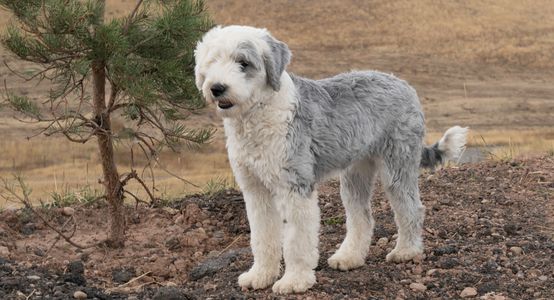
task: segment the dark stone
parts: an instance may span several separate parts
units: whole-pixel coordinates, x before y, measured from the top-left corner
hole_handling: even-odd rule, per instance
[[[80,274],[76,274],[68,273],[70,274],[65,274],[63,277],[65,282],[68,282],[73,283],[79,286],[85,286],[86,284],[86,280],[84,276]]]
[[[496,281],[492,280],[490,280],[478,286],[477,290],[479,294],[485,294],[490,292],[494,292],[498,291],[500,287],[498,283]]]
[[[80,286],[85,286],[86,284],[86,280],[84,276],[84,266],[82,262],[83,261],[72,261],[74,262],[70,262],[67,266],[67,272],[63,277],[65,282],[69,282],[74,283]]]
[[[447,258],[449,257],[442,259],[440,262],[440,267],[444,269],[450,269],[455,267],[459,265],[459,263],[457,259],[453,258]]]
[[[228,266],[231,262],[235,261],[237,257],[245,253],[247,253],[248,249],[243,248],[236,250],[231,250],[224,254],[220,256],[206,259],[206,260],[199,264],[190,271],[189,276],[190,279],[195,281],[207,276],[213,275],[218,271]]]
[[[0,257],[0,265],[10,264],[11,262],[8,260],[4,258]]]
[[[71,273],[78,274],[84,274],[84,265],[82,261],[78,260],[77,261],[73,261],[68,264],[67,267],[67,271]]]
[[[38,256],[43,257],[45,254],[44,250],[43,250],[40,248],[36,248],[33,252],[34,254]]]
[[[447,254],[454,254],[458,253],[458,247],[457,247],[454,245],[446,245],[448,246],[439,247],[433,250],[433,254],[436,256],[441,256]]]
[[[121,283],[125,283],[129,281],[135,277],[136,276],[136,272],[134,267],[125,267],[123,268],[117,268],[113,270],[112,271],[112,279],[114,282]]]
[[[498,264],[494,261],[490,260],[483,264],[480,271],[485,274],[493,274],[497,272]]]
[[[507,224],[506,223],[503,227],[504,231],[509,235],[514,236],[512,235],[517,235],[518,233],[517,231],[521,229],[521,227],[515,224],[511,223]]]
[[[161,287],[152,298],[152,300],[191,300],[196,298],[186,293],[182,290],[174,287]]]
[[[7,291],[8,293],[14,290],[19,290],[23,287],[22,284],[23,284],[22,280],[19,279],[21,278],[13,277],[4,277],[0,282],[0,288],[3,290]]]
[[[33,223],[27,223],[21,227],[20,232],[25,235],[30,235],[34,233],[36,229],[36,225]]]
[[[180,240],[176,237],[173,237],[166,241],[165,245],[168,249],[172,251],[177,250],[181,248],[181,244]]]

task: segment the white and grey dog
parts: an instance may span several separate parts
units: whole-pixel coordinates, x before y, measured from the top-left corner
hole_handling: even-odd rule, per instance
[[[398,231],[396,246],[386,257],[387,261],[399,262],[409,260],[423,252],[422,235],[424,208],[420,200],[418,185],[419,167],[430,167],[449,159],[456,159],[465,145],[467,129],[456,126],[449,129],[435,145],[426,148],[423,142],[425,132],[424,119],[416,91],[405,82],[391,75],[372,71],[352,72],[321,80],[311,80],[292,75],[284,71],[292,56],[287,45],[275,39],[267,30],[244,26],[213,27],[196,47],[196,83],[206,99],[217,104],[217,112],[223,119],[229,158],[236,179],[243,193],[251,230],[251,243],[254,259],[253,267],[237,279],[242,288],[261,289],[273,284],[273,291],[279,293],[304,292],[316,283],[314,270],[318,263],[318,233],[320,225],[320,214],[316,190],[319,182],[340,173],[340,193],[346,212],[347,234],[339,249],[327,260],[331,268],[347,270],[362,266],[368,252],[374,226],[370,200],[375,179],[379,175],[394,213]],[[283,277],[278,280],[282,255],[286,266]]]

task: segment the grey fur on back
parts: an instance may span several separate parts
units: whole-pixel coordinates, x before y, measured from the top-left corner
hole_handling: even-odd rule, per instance
[[[425,131],[424,116],[415,90],[404,81],[390,75],[373,71],[365,71],[340,74],[331,78],[320,80],[311,80],[291,75],[297,91],[298,106],[287,137],[290,148],[287,165],[288,182],[293,189],[305,195],[311,193],[316,183],[337,171],[345,169],[353,163],[369,156],[378,157],[387,165],[395,164],[391,169],[402,168],[396,164],[405,164],[408,170],[414,165],[419,166],[421,158]]]

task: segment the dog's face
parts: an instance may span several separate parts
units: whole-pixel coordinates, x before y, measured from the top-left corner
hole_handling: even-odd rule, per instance
[[[227,27],[215,27],[205,34],[203,38],[197,45],[195,52],[196,65],[195,67],[196,85],[203,95],[205,99],[216,104],[218,114],[223,117],[239,117],[260,101],[267,99],[280,89],[281,76],[290,60],[291,55],[287,45],[273,38],[267,30],[244,26],[229,26]]]

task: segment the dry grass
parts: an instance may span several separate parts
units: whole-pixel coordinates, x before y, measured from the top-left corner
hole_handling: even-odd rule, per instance
[[[217,24],[247,24],[269,28],[276,36],[289,44],[294,54],[291,71],[303,75],[318,78],[353,69],[376,69],[393,73],[413,84],[418,91],[426,114],[429,131],[428,141],[433,142],[450,126],[457,124],[471,127],[470,145],[479,146],[488,145],[496,156],[512,156],[554,150],[554,34],[554,6],[550,0],[506,0],[473,2],[424,0],[372,1],[355,0],[241,1],[207,0]],[[29,128],[11,119],[9,114],[0,112],[0,176],[5,177],[14,172],[21,172],[33,188],[35,197],[44,199],[54,190],[75,189],[87,184],[99,189],[97,182],[100,173],[95,144],[76,145],[59,138],[48,139],[40,137],[27,141],[24,137],[31,134]],[[199,151],[184,150],[181,154],[164,153],[161,160],[170,171],[201,186],[216,178],[231,179],[220,130],[213,143]],[[156,167],[154,175],[159,188],[158,195],[172,196],[203,189],[188,186]],[[10,74],[5,67],[0,67],[0,73],[11,88],[37,98],[47,92],[49,85],[26,83]],[[108,0],[109,17],[125,14],[135,2],[130,0]],[[203,115],[191,120],[190,124],[220,126],[219,121],[209,109]],[[21,71],[32,67],[15,60],[0,48],[0,58]],[[119,149],[117,156],[122,173],[130,168],[130,160],[124,149]],[[4,27],[9,19],[5,12],[0,12],[0,27]]]

